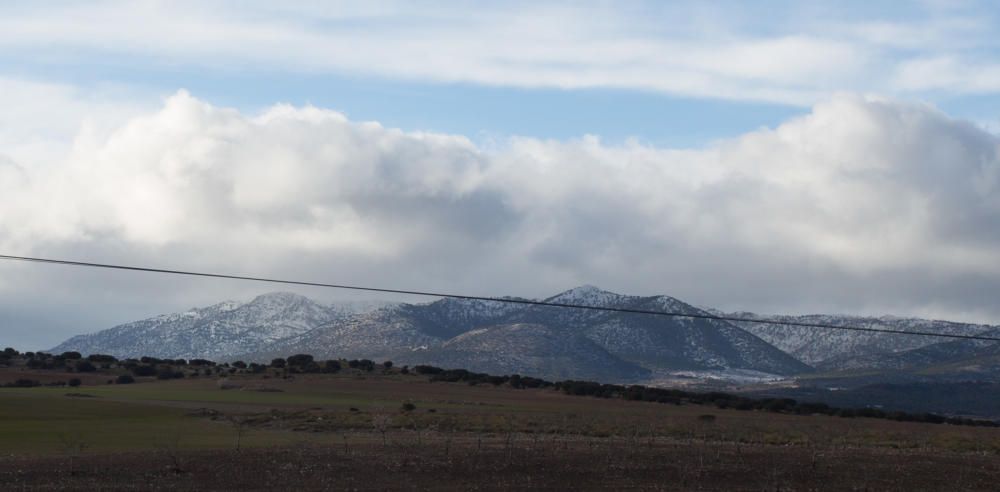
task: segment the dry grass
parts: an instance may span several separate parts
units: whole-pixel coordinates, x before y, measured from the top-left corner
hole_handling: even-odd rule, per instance
[[[380,375],[314,375],[293,379],[235,378],[244,389],[223,390],[210,378],[120,386],[86,385],[73,391],[93,398],[66,397],[64,388],[0,389],[0,482],[20,488],[187,489],[357,488],[362,489],[465,489],[579,488],[696,489],[990,490],[1000,481],[1000,429],[722,410],[704,406],[649,403],[567,396],[554,391],[430,382],[420,376]],[[416,405],[412,412],[401,409],[404,401]]]

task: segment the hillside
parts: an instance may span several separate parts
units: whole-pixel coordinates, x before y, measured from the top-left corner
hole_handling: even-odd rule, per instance
[[[271,293],[259,296],[247,303],[228,301],[204,308],[196,308],[185,312],[158,316],[121,325],[92,334],[75,336],[48,351],[56,353],[75,351],[87,354],[99,353],[125,357],[149,356],[164,358],[199,358],[218,359],[250,351],[305,332],[318,325],[347,318],[352,314],[349,310],[321,305],[305,297],[289,293]]]
[[[880,333],[792,326],[767,323],[744,322],[734,321],[732,323],[757,336],[806,364],[824,370],[849,369],[863,367],[850,360],[868,358],[874,360],[898,353],[946,342],[951,340],[922,336],[911,336],[889,333]],[[870,317],[831,315],[806,315],[800,316],[778,315],[762,315],[746,312],[723,313],[713,309],[713,313],[731,317],[870,328],[966,335],[978,334],[994,328],[988,325],[973,324],[890,316]]]
[[[542,377],[594,378],[607,381],[640,381],[653,370],[709,370],[744,369],[784,375],[808,371],[809,367],[743,330],[722,321],[535,306],[490,301],[446,299],[430,303],[397,305],[336,321],[270,345],[261,350],[240,356],[251,361],[299,352],[310,353],[320,357],[350,357],[425,363],[435,361],[447,367],[490,368]],[[642,297],[621,295],[585,285],[545,299],[553,303],[652,310],[669,310],[693,314],[705,312],[667,296]]]
[[[421,304],[378,304],[325,306],[293,293],[265,294],[245,303],[229,302],[121,325],[98,333],[75,337],[54,348],[52,352],[106,353],[124,357],[146,354],[156,357],[260,361],[305,352],[321,358],[351,358],[401,361],[552,378],[580,378],[619,382],[672,381],[675,377],[727,381],[761,380],[798,376],[802,385],[856,386],[878,383],[960,380],[996,380],[1000,372],[996,344],[912,336],[717,320],[550,307],[484,300],[445,299]],[[628,296],[584,285],[544,299],[552,303],[694,314],[722,314],[713,310],[703,310],[668,296]],[[821,315],[773,317],[787,321],[972,335],[993,329],[989,326],[886,316],[877,318]],[[771,319],[754,313],[732,313],[740,318]]]
[[[416,350],[401,355],[396,359],[397,363],[424,364],[453,368],[462,367],[475,371],[497,374],[522,374],[540,376],[551,379],[576,379],[630,381],[644,380],[651,372],[643,367],[620,359],[572,328],[556,328],[543,325],[518,323],[485,327],[466,332],[432,348]]]

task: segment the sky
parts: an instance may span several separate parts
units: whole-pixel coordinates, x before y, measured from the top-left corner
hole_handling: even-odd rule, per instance
[[[0,253],[470,295],[545,297],[585,283],[628,294],[667,294],[700,306],[768,313],[891,314],[1000,324],[1000,98],[1000,8],[986,1],[879,2],[370,2],[64,2],[0,3]],[[67,337],[146,317],[276,290],[267,285],[4,262],[0,264],[0,344],[32,349],[52,347]],[[297,289],[321,302],[358,298],[350,293]]]

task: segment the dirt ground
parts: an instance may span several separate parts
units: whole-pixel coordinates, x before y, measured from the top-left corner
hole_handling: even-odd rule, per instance
[[[403,490],[426,489],[451,490],[588,490],[592,489],[681,490],[995,490],[1000,480],[1000,460],[995,455],[908,450],[762,445],[658,439],[651,440],[529,435],[421,435],[397,432],[383,443],[376,433],[331,436],[327,445],[310,444],[237,450],[191,451],[167,448],[145,452],[43,456],[8,456],[0,459],[0,481],[9,490],[78,489],[103,490],[278,490]]]
[[[232,378],[226,383],[241,388],[223,390],[219,380],[206,378],[119,385],[86,382],[79,388],[3,389],[0,393],[0,482],[6,490],[550,490],[995,490],[1000,482],[1000,429],[721,409],[705,405],[679,405],[577,397],[550,390],[528,390],[457,383],[432,383],[418,376],[344,374],[290,379]]]

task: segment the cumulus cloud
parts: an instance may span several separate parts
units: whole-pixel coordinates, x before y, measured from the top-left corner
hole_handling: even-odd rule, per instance
[[[989,293],[1000,287],[1000,138],[924,105],[843,94],[819,104],[803,117],[692,151],[661,148],[630,142],[611,146],[592,136],[564,141],[515,138],[485,148],[463,136],[401,131],[315,107],[275,106],[253,115],[214,106],[182,91],[165,100],[161,108],[138,115],[107,131],[81,130],[56,162],[0,158],[0,245],[4,252],[407,288],[541,296],[585,281],[632,293],[667,293],[701,304],[768,311],[892,312],[980,319],[1000,315]],[[265,287],[2,264],[0,282],[9,314],[52,304],[95,326],[65,326],[46,335],[51,343],[69,333],[97,329],[110,318],[79,317],[97,302],[120,305],[118,316],[234,297]]]

